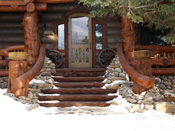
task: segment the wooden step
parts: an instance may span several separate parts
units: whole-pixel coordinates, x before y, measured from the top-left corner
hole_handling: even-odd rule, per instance
[[[110,103],[100,102],[60,102],[58,103],[40,103],[39,102],[40,106],[49,107],[70,107],[74,106],[78,107],[85,106],[89,106],[93,107],[91,106],[101,107],[105,107],[110,105]]]
[[[59,68],[61,69],[56,69],[56,72],[104,72],[108,69],[104,68]]]
[[[54,80],[60,82],[100,82],[104,80],[106,78],[102,77],[53,77]]]
[[[68,95],[52,96],[40,96],[39,94],[38,99],[38,100],[43,101],[50,101],[54,100],[63,101],[108,101],[113,99],[117,97],[117,95],[107,96],[109,95]]]
[[[63,88],[61,89],[53,89],[41,90],[42,93],[47,94],[106,94],[111,93],[115,93],[118,91],[115,89],[106,89],[92,88],[82,88],[84,89],[80,88]]]
[[[102,87],[106,84],[105,83],[97,82],[62,82],[58,83],[54,83],[55,86],[62,88],[74,88],[72,87],[76,88],[81,87],[81,88],[90,87],[88,88],[93,87]]]
[[[51,75],[56,76],[72,77],[91,77],[104,76],[105,74],[105,72],[57,72]]]

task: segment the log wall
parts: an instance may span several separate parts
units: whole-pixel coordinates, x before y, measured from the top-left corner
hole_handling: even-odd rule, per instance
[[[72,11],[73,10],[81,10],[88,9],[74,3],[68,3],[66,4],[49,4],[47,7],[47,11],[43,12],[40,12],[40,16],[39,17],[40,21],[39,26],[39,32],[41,32],[44,25],[46,25],[46,31],[45,29],[43,36],[42,41],[46,46],[46,50],[50,50],[54,49],[55,45],[55,24],[61,21],[65,21],[65,14]],[[0,49],[10,46],[15,45],[23,45],[24,41],[24,33],[22,23],[23,17],[25,12],[0,12]],[[103,19],[106,23],[106,46],[109,47],[113,48],[117,48],[117,43],[121,41],[120,31],[121,29],[120,18],[116,17],[114,18],[103,18]]]

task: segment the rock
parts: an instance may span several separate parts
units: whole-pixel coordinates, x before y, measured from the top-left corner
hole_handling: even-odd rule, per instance
[[[167,87],[163,84],[160,84],[159,88],[165,90],[166,88]]]
[[[155,110],[167,113],[174,114],[175,114],[175,104],[174,104],[167,102],[157,102],[154,104]]]
[[[34,104],[26,108],[29,112],[30,111],[39,107],[41,105],[37,104]]]
[[[115,68],[115,72],[117,72],[121,73],[123,71],[119,68]]]
[[[124,77],[125,79],[126,75],[123,73],[119,73],[119,77]]]
[[[138,104],[134,104],[134,105],[130,107],[126,107],[129,113],[134,113],[139,111],[140,107],[140,105]]]
[[[136,104],[137,102],[138,101],[134,99],[130,99],[129,102],[133,104]]]
[[[154,84],[155,83],[156,84],[160,84],[161,83],[161,79],[158,77],[156,77],[155,80]]]
[[[106,86],[107,89],[118,89],[120,87],[117,85],[109,85],[111,86]]]
[[[144,105],[144,109],[147,110],[153,109],[154,107],[154,105]]]

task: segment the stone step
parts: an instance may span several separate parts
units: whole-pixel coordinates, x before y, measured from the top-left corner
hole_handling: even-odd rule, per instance
[[[42,93],[47,94],[106,94],[111,93],[115,93],[118,91],[115,89],[106,89],[92,88],[82,88],[84,89],[80,88],[63,88],[61,89],[53,89],[41,90]]]
[[[54,100],[63,101],[108,101],[113,99],[117,97],[117,95],[111,95],[113,96],[105,95],[67,95],[51,96],[44,96],[38,95],[38,100],[41,101],[50,101]]]
[[[59,83],[54,83],[55,86],[62,88],[79,88],[79,87],[83,88],[87,88],[88,86],[88,88],[97,87],[102,87],[106,84],[105,83],[97,82],[61,82]]]
[[[70,107],[74,106],[79,107],[85,106],[96,107],[105,107],[110,105],[110,103],[100,102],[61,102],[57,103],[40,103],[39,102],[40,106],[49,107]]]
[[[102,77],[53,77],[54,80],[60,82],[100,82],[104,80],[106,78]]]

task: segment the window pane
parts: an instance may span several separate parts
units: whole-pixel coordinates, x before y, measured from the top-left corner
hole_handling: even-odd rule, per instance
[[[88,17],[80,17],[76,18],[71,18],[72,26],[72,45],[83,44],[89,44],[89,32]]]
[[[103,25],[101,24],[95,24],[95,29],[96,43],[96,49],[102,49],[103,47],[102,48],[103,44]]]
[[[58,24],[58,50],[64,50],[64,24],[60,24],[59,26]]]

